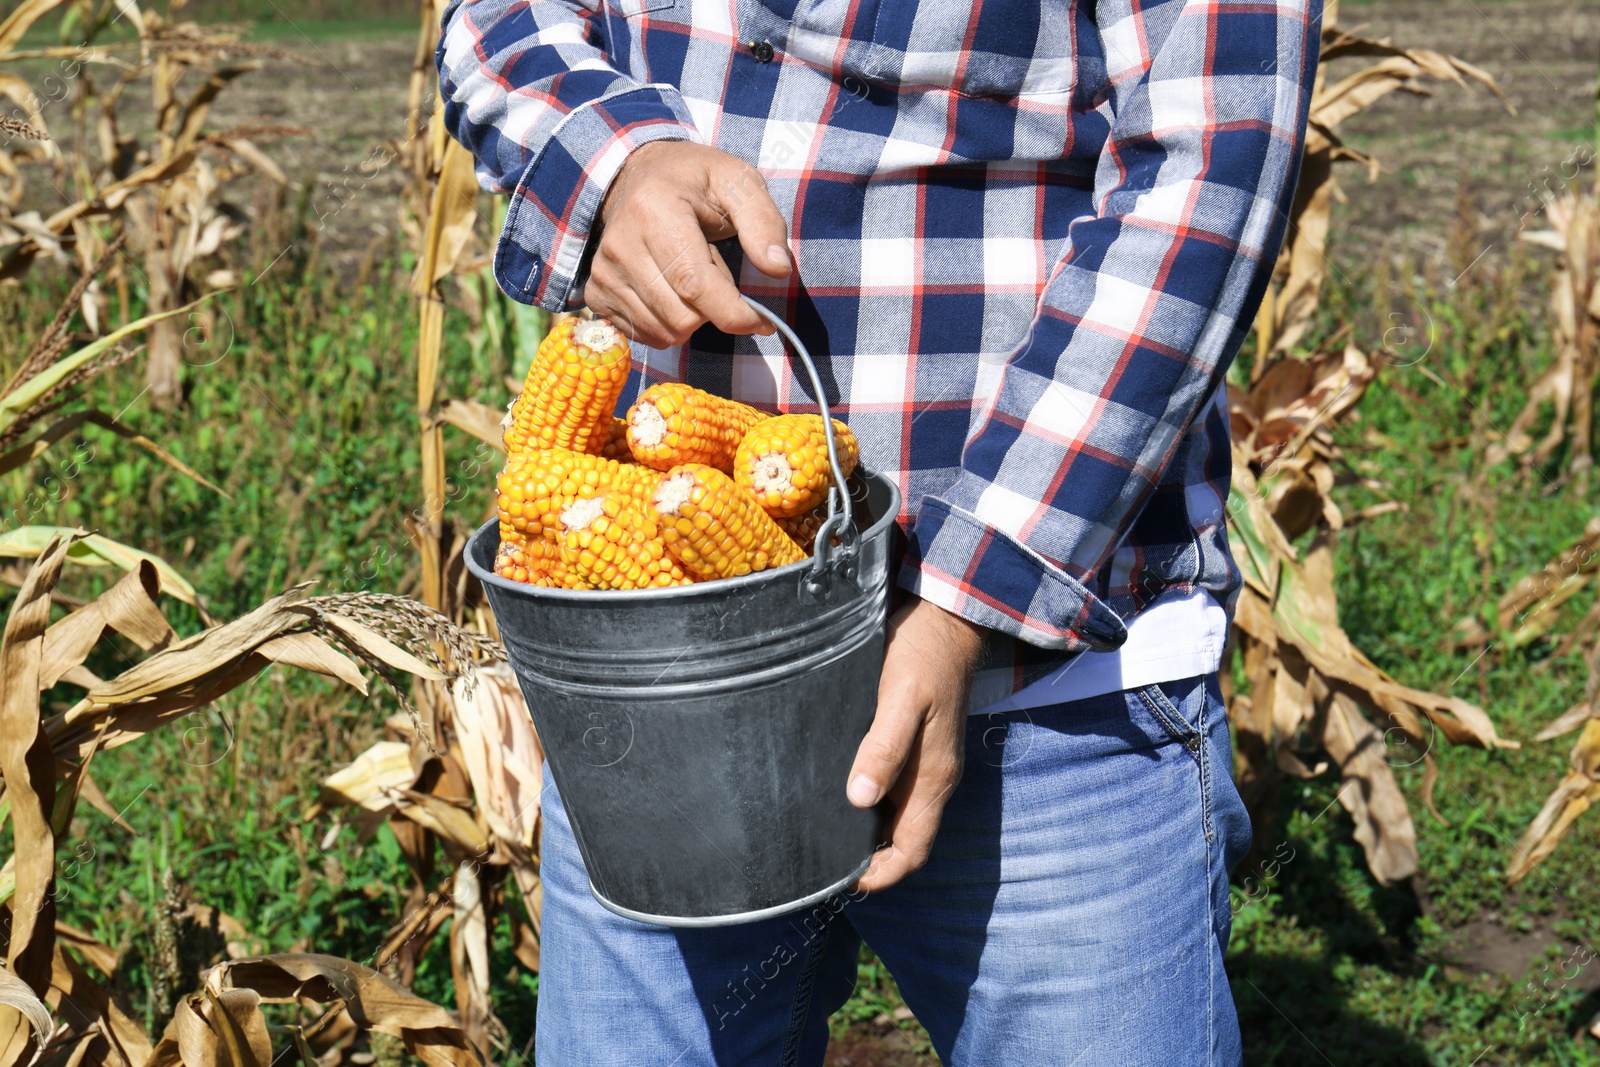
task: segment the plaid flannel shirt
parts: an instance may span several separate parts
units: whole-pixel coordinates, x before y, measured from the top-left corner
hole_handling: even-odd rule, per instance
[[[829,402],[861,439],[863,465],[898,480],[908,543],[899,585],[1014,640],[993,642],[990,678],[1019,688],[1080,650],[1119,647],[1128,621],[1165,590],[1208,589],[1230,608],[1239,583],[1223,524],[1231,460],[1223,378],[1261,299],[1287,223],[1317,57],[1321,0],[455,0],[445,12],[439,58],[446,125],[475,155],[482,185],[512,196],[494,267],[511,297],[557,310],[580,298],[588,246],[605,190],[631,151],[659,138],[705,142],[756,165],[790,227],[794,275],[779,282],[728,256],[742,289],[785,315],[821,362]],[[706,328],[679,350],[634,349],[638,382],[675,378],[773,410],[816,411],[776,338],[729,338]]]

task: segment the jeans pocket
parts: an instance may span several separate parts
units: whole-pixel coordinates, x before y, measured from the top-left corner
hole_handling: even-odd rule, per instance
[[[1203,721],[1199,724],[1190,723],[1160,684],[1151,684],[1136,689],[1138,697],[1171,739],[1183,745],[1198,759],[1203,743]]]
[[[1211,805],[1211,767],[1206,743],[1208,695],[1205,679],[1201,678],[1171,686],[1180,694],[1177,703],[1161,684],[1150,684],[1136,690],[1139,699],[1173,740],[1183,745],[1195,761],[1199,774],[1203,831],[1208,842],[1212,840],[1214,832]],[[1194,706],[1196,721],[1192,722],[1181,710],[1181,706]]]

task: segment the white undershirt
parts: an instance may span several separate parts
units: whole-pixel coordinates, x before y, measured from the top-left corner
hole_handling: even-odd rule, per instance
[[[1047,706],[1159,683],[1177,681],[1218,671],[1229,626],[1226,612],[1208,591],[1196,590],[1187,594],[1165,594],[1128,624],[1126,642],[1115,651],[1082,653],[1057,671],[1006,697],[973,691],[973,712],[991,714]]]

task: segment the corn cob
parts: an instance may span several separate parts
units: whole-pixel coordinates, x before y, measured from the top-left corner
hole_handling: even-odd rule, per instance
[[[613,490],[603,495],[577,501],[566,507],[561,514],[563,533],[560,542],[561,558],[570,572],[595,588],[626,590],[689,584],[691,580],[667,550],[659,534],[659,523],[651,510],[630,494]]]
[[[796,518],[825,502],[827,491],[833,480],[829,462],[825,428],[819,415],[781,415],[763,421],[751,428],[738,447],[733,471],[738,486],[755,497],[767,512],[776,518]],[[846,478],[853,472],[859,457],[859,443],[847,426],[835,418],[833,425],[840,465]]]
[[[628,412],[628,444],[634,458],[644,465],[664,472],[682,464],[707,464],[726,473],[732,472],[734,456],[740,442],[753,425],[771,416],[752,407],[679,383],[660,383],[648,388]]]
[[[596,454],[621,463],[630,463],[634,462],[627,440],[628,420],[611,415],[605,421],[597,438],[604,440]]]
[[[713,467],[701,464],[685,464],[673,469],[655,489],[653,500],[661,519],[660,535],[670,553],[681,562],[685,570],[700,580],[733,577],[805,560],[806,554],[749,495],[738,488],[731,477]]]
[[[494,573],[500,577],[541,587],[580,589],[593,587],[575,571],[568,567],[561,557],[559,548],[553,540],[541,537],[531,542],[502,522],[500,548],[495,561]]]
[[[809,554],[813,548],[816,536],[827,516],[827,507],[823,505],[801,515],[788,518],[775,518],[776,524]]]
[[[559,448],[511,455],[499,478],[497,499],[500,521],[530,542],[545,536],[554,538],[559,529],[561,511],[575,500],[598,496],[613,488],[633,494],[644,503],[662,475],[647,468]]]
[[[608,439],[607,419],[611,418],[630,370],[629,345],[618,329],[602,319],[585,320],[574,317],[561,320],[548,332],[530,367],[522,392],[509,410],[504,438],[509,454],[541,448],[565,448],[580,452],[599,452]]]

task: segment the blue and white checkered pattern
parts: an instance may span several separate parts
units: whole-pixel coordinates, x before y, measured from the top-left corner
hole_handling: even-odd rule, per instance
[[[600,201],[629,152],[652,139],[685,139],[712,145],[757,165],[790,227],[795,274],[774,282],[728,254],[743,289],[782,313],[822,361],[829,402],[861,439],[863,465],[899,480],[909,547],[899,583],[918,595],[1029,644],[990,664],[1019,686],[1078,650],[1119,646],[1128,621],[1164,590],[1206,588],[1229,604],[1240,580],[1228,552],[1223,517],[1231,461],[1221,380],[1258,306],[1281,242],[1297,170],[1318,48],[1319,0],[900,0],[499,0],[456,0],[445,12],[439,58],[448,127],[475,153],[484,186],[513,196],[495,263],[498,281],[514,298],[559,310],[581,294],[582,264]],[[816,410],[774,338],[731,338],[704,329],[681,350],[634,349],[639,382],[676,378],[770,409]]]

